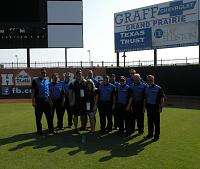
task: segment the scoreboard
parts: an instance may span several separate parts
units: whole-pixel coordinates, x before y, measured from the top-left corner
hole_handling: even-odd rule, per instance
[[[82,1],[72,1],[64,0],[60,1],[54,0],[2,0],[0,7],[0,49],[25,48],[37,48],[60,47],[83,47],[82,26]],[[71,13],[69,15],[69,9],[75,11],[80,14],[78,17],[81,18],[77,20],[77,13],[76,16]],[[63,13],[59,13],[60,10]],[[66,11],[68,14],[66,15]],[[69,19],[65,18],[71,18]],[[68,39],[68,41],[65,40]]]

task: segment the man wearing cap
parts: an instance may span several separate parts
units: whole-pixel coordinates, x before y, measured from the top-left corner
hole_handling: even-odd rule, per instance
[[[99,107],[100,123],[100,127],[102,132],[104,132],[106,131],[110,133],[112,130],[112,111],[114,110],[115,106],[115,86],[110,83],[109,82],[109,77],[106,75],[103,76],[103,81],[101,85],[100,84],[99,89],[98,96],[99,104],[98,109]],[[106,119],[107,121],[107,126],[106,123]]]
[[[31,94],[32,100],[32,106],[34,107],[35,111],[36,122],[37,130],[37,134],[39,135],[43,135],[42,129],[42,125],[41,121],[43,113],[44,113],[47,121],[48,126],[48,130],[50,134],[54,134],[55,133],[53,127],[53,120],[51,112],[51,108],[52,102],[50,98],[49,85],[49,80],[47,80],[46,71],[43,67],[40,71],[40,76],[37,78],[33,79],[31,88],[32,90]]]

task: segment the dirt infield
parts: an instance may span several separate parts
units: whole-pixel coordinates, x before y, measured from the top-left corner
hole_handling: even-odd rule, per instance
[[[31,99],[0,99],[0,105],[2,103],[6,104],[4,103],[9,103],[7,104],[12,103],[31,103]]]
[[[168,96],[166,97],[165,106],[170,107],[189,108],[190,109],[200,109],[200,97],[191,97],[175,96]],[[0,99],[0,104],[6,103],[10,104],[8,103],[31,103],[31,99],[29,98],[25,99]]]

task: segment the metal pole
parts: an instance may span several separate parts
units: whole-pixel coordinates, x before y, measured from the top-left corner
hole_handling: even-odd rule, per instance
[[[154,66],[157,66],[157,49],[154,49]]]
[[[18,70],[18,55],[15,55],[17,62],[16,61],[17,67]]]
[[[119,52],[116,53],[117,61],[117,67],[119,67]]]
[[[90,52],[92,51],[88,50],[89,58],[89,67],[91,64],[91,53]]]
[[[65,48],[65,66],[67,69],[67,48]]]
[[[126,59],[125,50],[122,57],[124,58],[124,68],[125,66],[125,57]]]
[[[30,68],[30,48],[27,48],[27,68]]]

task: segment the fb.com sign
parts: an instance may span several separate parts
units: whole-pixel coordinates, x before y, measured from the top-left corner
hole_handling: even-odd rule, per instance
[[[31,90],[30,88],[22,87],[16,87],[4,86],[6,87],[2,87],[1,90],[1,95],[4,96],[20,96],[24,97],[22,96],[27,96],[31,95]]]

